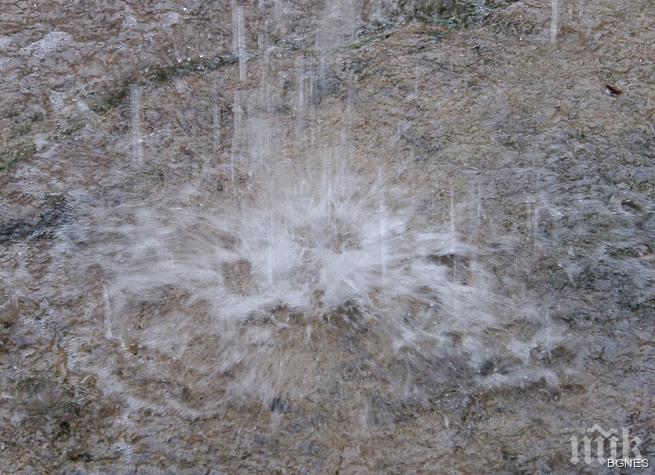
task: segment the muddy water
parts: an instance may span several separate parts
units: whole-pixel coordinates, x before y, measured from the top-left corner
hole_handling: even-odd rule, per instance
[[[604,470],[597,465],[571,464],[570,431],[588,427],[627,428],[642,440],[641,454],[653,459],[653,326],[655,261],[653,207],[653,4],[643,0],[624,6],[609,2],[340,2],[309,2],[4,2],[0,30],[1,113],[0,186],[0,440],[2,473],[231,473],[235,472],[330,473],[565,473]]]

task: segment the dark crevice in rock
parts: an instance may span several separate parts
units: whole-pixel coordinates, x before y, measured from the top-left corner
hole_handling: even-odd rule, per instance
[[[494,10],[505,7],[515,2],[517,0],[488,0],[484,1],[466,0],[404,0],[399,3],[400,11],[405,15],[408,20],[416,20],[424,23],[437,24],[441,24],[453,28],[469,27],[478,24],[490,15]]]
[[[30,239],[37,239],[45,236],[55,227],[65,222],[66,217],[63,198],[55,199],[48,208],[43,211],[37,219],[16,220],[4,223],[0,223],[0,243]]]
[[[162,84],[176,78],[188,76],[194,74],[202,74],[216,70],[224,66],[238,63],[238,56],[228,54],[206,57],[190,58],[184,61],[168,65],[159,65],[148,67],[117,83],[103,93],[92,95],[89,99],[89,106],[94,113],[105,114],[117,107],[128,97],[131,87],[135,85]]]

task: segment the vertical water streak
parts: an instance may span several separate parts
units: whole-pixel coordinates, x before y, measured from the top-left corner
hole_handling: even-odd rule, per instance
[[[299,64],[297,68],[298,76],[298,86],[297,107],[297,113],[303,114],[305,107],[305,58],[301,55],[298,60]]]
[[[103,295],[104,317],[105,334],[105,338],[109,340],[118,341],[121,347],[124,351],[127,349],[124,341],[122,337],[114,335],[113,330],[113,320],[114,310],[112,305],[111,298],[107,285],[103,283]]]
[[[308,120],[311,125],[313,123],[313,119],[315,115],[314,108],[315,80],[315,72],[314,68],[310,66],[308,74]],[[314,127],[310,126],[309,129],[309,148],[313,147],[315,140],[315,132]]]
[[[143,150],[143,142],[141,128],[141,87],[133,84],[130,88],[130,102],[131,124],[132,146],[132,152],[133,158],[139,162],[143,162],[144,155]]]
[[[222,112],[218,105],[219,104],[212,104],[212,151],[215,156],[218,155],[221,143],[221,134]]]
[[[381,271],[381,287],[384,288],[386,281],[387,260],[386,239],[387,230],[386,227],[386,206],[384,190],[385,184],[385,174],[384,163],[382,163],[378,170],[379,194],[379,247]]]
[[[262,37],[261,49],[263,52],[263,58],[258,92],[255,96],[258,105],[253,112],[254,118],[251,122],[252,136],[251,142],[255,149],[251,151],[255,156],[255,162],[253,165],[259,169],[264,171],[265,175],[269,177],[272,167],[272,123],[271,116],[273,112],[272,99],[273,92],[271,86],[271,69],[270,52],[267,46],[266,39]]]
[[[233,54],[237,55],[239,62],[239,81],[245,81],[247,77],[247,63],[248,57],[246,43],[245,16],[243,6],[237,4],[236,0],[233,0],[232,6],[233,10]]]
[[[241,157],[243,141],[243,118],[244,112],[242,106],[242,97],[240,91],[235,91],[233,106],[233,134],[230,159],[229,172],[229,180],[233,187],[235,186],[236,169]]]
[[[526,218],[527,220],[526,225],[529,237],[530,237],[533,243],[536,243],[537,237],[538,228],[539,220],[539,203],[534,199],[531,198],[526,201]]]
[[[552,4],[551,5],[551,13],[550,36],[550,40],[554,45],[557,41],[559,26],[558,28],[559,18],[559,0],[551,0]]]
[[[243,136],[246,130],[245,113],[245,102],[246,97],[242,92],[237,90],[234,94],[233,113],[233,134],[230,158],[228,180],[229,178],[229,196],[234,202],[234,206],[231,206],[232,216],[235,220],[235,227],[240,230],[242,215],[242,191],[240,178],[245,154],[247,149],[247,139]]]
[[[274,265],[273,261],[274,251],[274,225],[273,221],[272,200],[269,200],[269,218],[268,227],[267,260],[267,276],[268,286],[271,287],[274,285]]]
[[[297,143],[302,153],[306,153],[304,149],[307,139],[307,133],[305,123],[307,110],[306,77],[306,69],[305,58],[301,55],[296,62],[297,84],[297,94],[294,106],[295,125],[295,134]]]
[[[275,152],[273,144],[273,136],[271,114],[273,114],[272,100],[270,52],[268,48],[268,38],[262,35],[260,47],[264,52],[264,56],[260,87],[260,101],[263,107],[263,118],[256,132],[260,139],[256,144],[258,156],[257,165],[263,173],[263,179],[267,182],[268,202],[268,215],[266,271],[268,287],[272,287],[275,282],[274,264],[275,248],[275,218],[273,204],[276,197],[276,178],[274,158]]]
[[[324,85],[326,78],[327,62],[329,54],[335,49],[345,44],[351,43],[356,37],[356,30],[359,20],[359,15],[357,11],[355,0],[335,0],[327,2],[327,6],[320,20],[320,24],[318,32],[315,38],[315,45],[316,49],[319,53],[319,84]]]
[[[450,240],[450,252],[454,254],[455,250],[456,223],[455,200],[454,191],[451,187],[450,194],[450,218],[449,222]]]
[[[114,339],[112,328],[112,317],[113,311],[111,306],[111,302],[107,286],[103,283],[103,293],[104,313],[105,337],[108,339]]]
[[[456,252],[456,221],[455,198],[455,194],[453,189],[451,187],[450,196],[450,241],[450,249],[449,254],[452,260],[452,277],[453,281],[456,281],[458,276],[457,268],[458,264],[458,258]]]
[[[480,184],[478,182],[476,193],[476,205],[474,226],[474,246],[472,264],[472,269],[477,269],[478,261],[478,248],[480,245],[480,235],[479,230],[481,223],[482,215],[481,192],[480,188]]]
[[[232,20],[232,53],[238,56],[239,43],[238,36],[238,15],[237,11],[238,9],[237,0],[232,0],[231,4]]]
[[[329,235],[328,242],[334,243],[335,247],[338,243],[339,237],[338,221],[337,223],[336,212],[337,205],[333,188],[335,179],[337,179],[338,167],[337,162],[339,159],[339,151],[332,146],[321,152],[322,159],[321,162],[322,173],[321,180],[324,191],[321,206],[325,207],[326,225],[326,231]]]

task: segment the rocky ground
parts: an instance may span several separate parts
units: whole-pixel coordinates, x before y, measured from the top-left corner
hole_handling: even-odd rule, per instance
[[[33,2],[0,0],[0,473],[610,473],[610,468],[571,462],[571,432],[593,426],[628,429],[641,440],[641,454],[655,464],[655,342],[652,319],[655,312],[655,5],[649,0],[627,2],[559,0],[555,17],[549,1],[202,1]],[[98,243],[115,242],[102,221],[117,217],[111,210],[165,200],[191,184],[204,193],[197,204],[223,206],[232,181],[249,190],[251,175],[229,176],[231,159],[256,160],[259,140],[294,161],[328,148],[349,156],[365,173],[384,162],[397,186],[415,190],[417,209],[429,210],[430,222],[453,226],[491,277],[494,294],[513,304],[492,310],[501,323],[483,329],[479,360],[463,351],[425,361],[423,353],[393,353],[372,328],[358,324],[358,309],[341,308],[315,321],[311,338],[304,321],[272,330],[276,344],[269,355],[288,364],[270,374],[290,375],[282,387],[274,381],[247,381],[245,369],[217,372],[217,338],[202,302],[191,308],[184,332],[160,328],[152,321],[176,315],[187,296],[178,288],[168,288],[157,302],[133,302],[112,313],[112,271]],[[152,344],[184,337],[189,350],[177,354]],[[465,276],[470,262],[442,255],[442,265]],[[490,350],[494,345],[522,348],[523,359]],[[469,334],[462,328],[451,332],[453,348]]]

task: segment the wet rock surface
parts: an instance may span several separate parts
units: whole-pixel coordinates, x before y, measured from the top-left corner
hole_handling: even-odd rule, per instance
[[[654,115],[655,8],[652,2],[562,1],[555,19],[550,4],[526,1],[338,2],[249,1],[131,2],[2,2],[0,37],[0,388],[0,473],[583,473],[605,469],[571,464],[570,429],[626,427],[643,441],[640,453],[655,463],[654,431],[655,199]],[[406,237],[433,228],[458,240],[453,248],[424,249],[425,264],[457,299],[424,297],[424,287],[386,299],[377,286],[368,289],[369,304],[353,298],[331,306],[332,286],[315,284],[314,262],[300,267],[315,287],[305,306],[266,300],[226,324],[221,318],[235,307],[213,301],[215,294],[203,278],[220,280],[227,293],[254,299],[262,293],[256,256],[213,265],[211,256],[240,250],[239,235],[213,220],[226,209],[259,210],[258,191],[303,181],[303,170],[342,160],[362,175],[351,202],[368,204],[365,190],[389,189],[384,205],[389,215],[407,219]],[[335,219],[337,229],[324,246],[332,253],[367,248],[357,229]],[[155,264],[174,261],[190,266],[179,278]],[[402,259],[386,275],[416,277],[419,271],[405,273]],[[378,303],[396,301],[403,312],[388,316]],[[300,227],[295,239],[313,252],[311,240]],[[295,163],[277,174],[265,165]],[[424,343],[412,331],[431,335]]]

